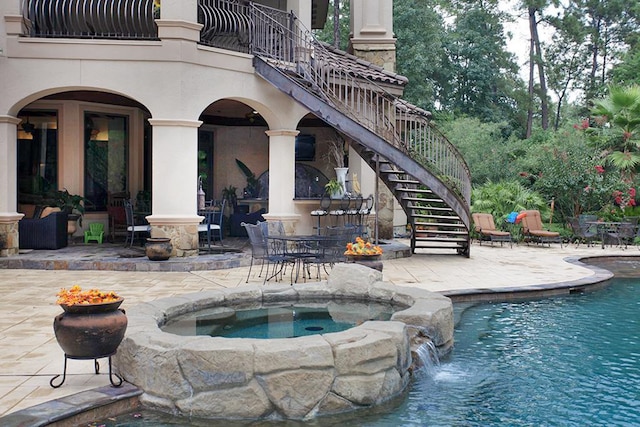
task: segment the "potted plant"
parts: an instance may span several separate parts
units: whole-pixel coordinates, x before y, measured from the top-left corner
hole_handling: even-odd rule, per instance
[[[52,196],[54,204],[69,215],[75,215],[78,220],[85,211],[84,204],[83,204],[86,200],[85,198],[79,195],[71,195],[67,189],[63,189],[55,192]]]
[[[342,186],[340,193],[340,198],[346,189],[346,176],[348,172],[348,168],[345,165],[345,157],[344,148],[345,142],[342,136],[336,131],[333,136],[327,140],[327,160],[335,166],[334,168],[336,175],[336,180],[340,182]]]
[[[82,216],[86,210],[84,204],[88,201],[83,197],[79,195],[70,194],[66,188],[62,190],[53,193],[52,197],[54,205],[60,208],[64,212],[68,213],[68,227],[67,232],[70,237],[76,232],[78,224],[82,228]]]
[[[247,181],[247,185],[243,192],[243,197],[248,198],[256,198],[259,196],[260,188],[260,184],[254,173],[240,160],[236,159],[236,162],[238,166],[242,171],[245,176]]]
[[[342,182],[341,182],[336,179],[330,179],[325,186],[326,191],[330,194],[331,198],[341,198],[343,194],[344,190],[344,188]]]
[[[114,292],[103,292],[96,289],[84,291],[77,284],[68,289],[62,288],[57,294],[57,303],[65,311],[54,318],[54,331],[56,340],[65,353],[65,370],[59,383],[54,382],[60,375],[51,378],[50,385],[55,388],[60,387],[66,378],[66,359],[95,359],[112,356],[124,337],[128,322],[124,311],[119,308],[124,299]],[[122,378],[118,375],[112,373],[110,368],[109,373],[111,384],[116,387],[122,385]],[[98,366],[96,361],[95,369],[98,374]],[[114,375],[118,382],[114,381]]]
[[[227,201],[227,205],[230,206],[231,213],[234,213],[237,205],[237,193],[236,195],[237,188],[234,186],[230,185],[222,189],[222,198]]]
[[[344,254],[347,258],[348,262],[357,263],[382,272],[383,266],[381,261],[380,261],[383,251],[381,247],[373,244],[369,241],[365,241],[362,237],[356,237],[355,242],[348,242]]]

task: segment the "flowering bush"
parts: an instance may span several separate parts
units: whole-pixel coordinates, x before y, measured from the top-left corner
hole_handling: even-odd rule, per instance
[[[381,247],[373,245],[371,242],[365,242],[361,237],[357,237],[355,242],[351,242],[347,243],[346,248],[344,255],[379,255],[383,252]]]
[[[94,304],[114,302],[121,298],[114,291],[106,292],[102,292],[96,289],[91,289],[87,291],[83,291],[79,285],[75,285],[68,289],[62,288],[57,294],[58,299],[56,304],[67,305]]]

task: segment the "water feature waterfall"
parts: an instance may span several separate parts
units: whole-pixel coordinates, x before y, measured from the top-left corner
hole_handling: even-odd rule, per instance
[[[435,345],[432,341],[427,339],[415,349],[415,363],[418,369],[426,373],[432,373],[436,367],[440,366],[440,362],[437,349]]]

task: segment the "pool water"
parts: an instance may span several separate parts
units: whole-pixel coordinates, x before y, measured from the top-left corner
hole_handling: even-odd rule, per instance
[[[378,426],[639,426],[640,420],[640,279],[614,279],[613,285],[598,292],[532,301],[455,306],[457,321],[454,351],[438,365],[426,368],[417,374],[406,397],[386,408],[307,422],[247,422],[209,421],[203,424],[173,420],[145,411],[125,415],[104,423],[108,426],[136,425],[131,422],[135,414],[140,425],[281,426],[332,426],[343,425]]]
[[[163,331],[180,335],[205,335],[232,338],[254,338],[261,339],[288,338],[344,331],[369,320],[389,320],[394,312],[407,307],[387,303],[344,301],[332,301],[328,303],[312,303],[280,304],[257,308],[236,310],[226,307],[220,307],[198,311],[178,317],[163,327]]]

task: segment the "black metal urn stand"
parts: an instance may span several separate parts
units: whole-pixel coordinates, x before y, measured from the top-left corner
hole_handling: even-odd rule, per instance
[[[98,359],[108,358],[109,372],[109,380],[112,386],[119,387],[123,382],[123,377],[113,372],[111,358],[116,352],[117,348],[124,337],[127,325],[127,319],[124,310],[118,308],[124,299],[120,298],[116,301],[102,304],[62,305],[64,312],[55,317],[53,326],[56,338],[65,355],[63,373],[55,376],[50,381],[50,387],[59,388],[66,380],[67,363],[68,359],[83,360],[94,360],[94,372],[99,375],[100,367]],[[58,377],[62,377],[60,381],[56,383]]]
[[[94,359],[94,368],[95,374],[100,374],[100,364],[97,359],[108,357],[109,375],[109,381],[113,387],[119,387],[123,384],[123,379],[117,373],[113,372],[112,367],[111,356],[116,353],[108,355],[96,357],[76,357],[70,356],[65,353],[63,372],[62,374],[55,375],[50,381],[49,383],[52,388],[58,388],[64,384],[66,377],[67,363],[68,359],[87,360]],[[58,377],[62,376],[60,382],[56,384],[55,381]],[[113,380],[115,378],[117,382]]]

